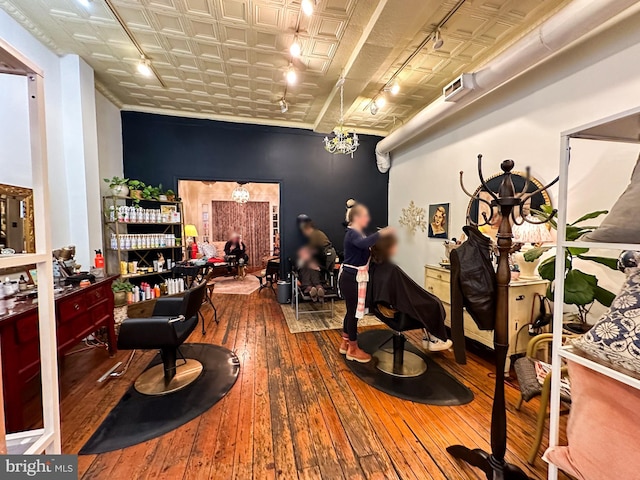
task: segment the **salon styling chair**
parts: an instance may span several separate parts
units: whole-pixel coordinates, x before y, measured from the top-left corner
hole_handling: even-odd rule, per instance
[[[427,369],[427,364],[421,357],[409,351],[405,350],[405,344],[407,340],[403,332],[411,330],[423,329],[424,325],[417,320],[401,312],[394,311],[393,317],[383,314],[377,305],[372,308],[372,312],[377,318],[388,326],[393,332],[392,337],[380,346],[373,355],[377,360],[377,368],[387,374],[399,377],[415,377],[423,374]],[[391,342],[392,344],[392,351],[385,347]]]
[[[163,363],[145,370],[135,381],[135,389],[140,393],[148,395],[165,395],[183,389],[198,379],[202,373],[203,367],[199,361],[192,359],[185,359],[180,352],[179,348],[185,341],[198,324],[198,313],[206,295],[206,281],[187,291],[182,297],[162,297],[157,299],[151,318],[126,318],[121,325],[118,340],[118,348],[126,350],[145,349],[159,349]],[[182,359],[178,363],[178,355]]]

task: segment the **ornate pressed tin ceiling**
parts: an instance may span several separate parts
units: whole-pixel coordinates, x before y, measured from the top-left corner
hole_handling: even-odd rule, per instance
[[[166,87],[162,86],[155,77],[146,77],[137,72],[138,52],[103,1],[93,0],[86,9],[76,0],[0,0],[0,6],[57,54],[77,53],[94,68],[97,88],[124,109],[203,117],[223,120],[303,127],[328,133],[335,125],[340,114],[335,84],[342,71],[346,76],[345,93],[346,123],[363,132],[385,134],[408,119],[440,94],[443,86],[460,74],[477,68],[569,0],[468,0],[443,28],[444,46],[437,52],[427,46],[398,77],[401,90],[375,116],[365,109],[370,100],[418,45],[457,2],[453,0],[320,0],[312,17],[301,16],[300,35],[303,55],[294,64],[298,72],[298,83],[287,88],[288,112],[282,113],[278,103],[284,92],[284,77],[289,61],[288,49],[293,40],[300,9],[300,0],[112,0],[113,5],[151,61]]]

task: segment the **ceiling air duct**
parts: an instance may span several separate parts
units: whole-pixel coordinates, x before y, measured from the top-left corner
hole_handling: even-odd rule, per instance
[[[386,174],[391,165],[390,152],[422,134],[435,125],[487,94],[549,58],[565,47],[578,40],[637,3],[637,0],[574,0],[495,58],[474,74],[466,74],[452,82],[451,94],[442,96],[419,112],[405,124],[376,144],[376,161],[379,171]],[[471,75],[471,89],[465,90],[465,75]],[[455,88],[457,80],[461,80],[459,88]]]

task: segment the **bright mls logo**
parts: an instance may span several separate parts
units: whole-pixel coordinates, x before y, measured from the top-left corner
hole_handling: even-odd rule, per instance
[[[0,478],[4,480],[27,480],[32,479],[39,480],[77,480],[78,476],[78,459],[76,455],[6,455],[0,456]]]

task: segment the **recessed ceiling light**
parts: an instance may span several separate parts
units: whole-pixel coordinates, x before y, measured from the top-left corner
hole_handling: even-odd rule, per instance
[[[89,7],[92,0],[77,0],[83,7],[87,8]]]
[[[281,99],[280,99],[279,103],[281,111],[283,114],[287,112],[289,107],[288,108],[288,104],[286,101],[284,97]]]
[[[298,39],[296,37],[293,44],[290,47],[290,52],[292,56],[292,57],[297,58],[301,55],[301,46]]]
[[[305,15],[310,16],[313,14],[314,8],[314,2],[311,0],[302,0],[301,6],[302,10]]]
[[[287,71],[286,76],[287,83],[291,85],[295,84],[297,80],[297,74],[295,70],[291,65]]]
[[[139,62],[137,66],[137,69],[139,73],[145,76],[149,77],[153,75],[153,71],[152,71],[149,59],[143,56]]]

